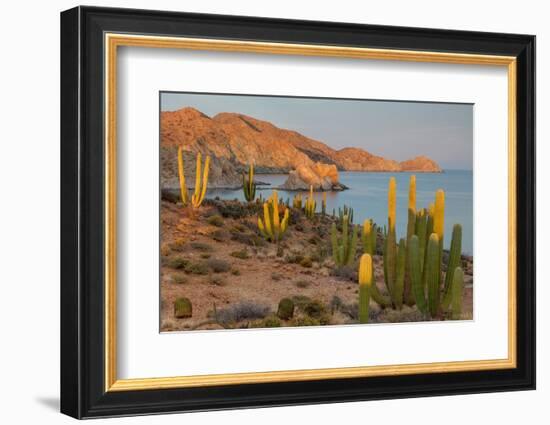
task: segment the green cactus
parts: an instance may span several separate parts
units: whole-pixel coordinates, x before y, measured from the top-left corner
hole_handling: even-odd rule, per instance
[[[401,309],[403,304],[404,298],[404,285],[405,281],[406,259],[406,243],[404,238],[401,238],[399,244],[397,252],[396,272],[395,276],[394,291],[394,299],[393,301],[397,309]]]
[[[408,247],[411,237],[415,234],[416,224],[416,218],[417,214],[416,209],[416,176],[411,174],[409,185],[408,214],[406,245],[406,254],[405,265],[408,261]],[[406,266],[403,295],[404,301],[409,305],[414,305],[414,297],[412,293],[409,267]]]
[[[363,224],[362,231],[362,238],[361,236],[363,248],[364,253],[370,254],[372,256],[376,254],[377,229],[376,225],[372,219],[366,219]]]
[[[358,276],[359,284],[359,321],[361,324],[368,323],[369,315],[370,292],[370,288],[374,286],[372,258],[369,254],[363,254],[360,260]]]
[[[422,272],[421,261],[424,257],[421,253],[419,237],[417,235],[413,235],[409,242],[409,266],[411,281],[411,288],[418,310],[425,315],[427,312],[427,306],[425,294],[425,290],[422,277]]]
[[[439,313],[440,297],[440,241],[437,233],[432,233],[429,238],[425,263],[425,277],[428,294],[428,305],[430,314],[433,318]]]
[[[463,287],[464,285],[464,275],[463,271],[461,267],[456,267],[453,272],[453,279],[451,287],[452,298],[451,313],[451,319],[457,320],[461,318],[462,310]]]
[[[302,209],[302,195],[300,194],[298,194],[293,197],[293,208],[298,209]]]
[[[251,202],[255,200],[256,189],[256,185],[254,182],[254,167],[252,163],[249,166],[248,176],[243,172],[243,188],[244,196],[247,202]]]
[[[345,218],[343,222],[342,234],[341,238],[338,237],[338,233],[336,223],[332,223],[331,234],[331,239],[333,258],[336,265],[341,266],[349,265],[354,261],[355,257],[358,235],[356,226],[351,225],[351,238],[349,234],[349,227],[347,218]]]
[[[281,240],[288,228],[289,214],[289,210],[283,206],[284,210],[283,217],[280,221],[279,212],[280,203],[279,204],[277,191],[273,191],[273,195],[263,205],[263,214],[264,220],[260,217],[258,217],[258,227],[263,237],[269,241],[277,243]]]
[[[349,223],[353,223],[353,208],[344,205],[343,208],[344,209],[338,208],[339,221],[340,227],[342,227],[344,219],[345,216],[349,225]]]
[[[447,271],[445,276],[443,301],[442,304],[443,308],[447,308],[451,302],[452,294],[453,277],[456,268],[460,266],[462,233],[462,228],[460,224],[454,224],[453,229],[449,257],[447,267]]]
[[[326,192],[323,192],[322,202],[322,206],[321,211],[323,217],[326,216],[326,207],[327,199]]]
[[[176,318],[188,318],[192,317],[192,304],[189,299],[185,297],[175,299],[177,300],[174,303],[174,314]]]

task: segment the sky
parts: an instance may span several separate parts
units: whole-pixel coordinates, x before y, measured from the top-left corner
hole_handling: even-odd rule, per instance
[[[223,112],[239,113],[270,122],[277,127],[296,131],[306,136],[322,142],[337,150],[346,147],[359,147],[373,154],[400,161],[420,155],[425,155],[436,161],[443,169],[473,169],[473,104],[464,104],[367,100],[284,97],[214,94],[161,92],[161,111],[172,111],[187,107],[193,107],[210,116]]]

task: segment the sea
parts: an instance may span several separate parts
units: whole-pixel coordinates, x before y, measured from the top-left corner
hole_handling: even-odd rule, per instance
[[[460,223],[463,229],[462,250],[464,254],[473,255],[473,172],[469,170],[445,170],[441,173],[422,173],[350,172],[339,172],[339,180],[350,189],[339,192],[327,192],[327,214],[332,214],[333,208],[338,215],[338,209],[345,205],[353,207],[355,224],[362,224],[365,219],[373,219],[380,227],[387,223],[387,190],[390,177],[395,177],[397,185],[396,227],[398,238],[406,235],[409,180],[411,174],[416,174],[417,202],[417,209],[428,206],[430,202],[434,202],[436,190],[441,189],[445,190],[445,248],[449,249],[453,224]],[[256,195],[268,198],[273,190],[287,179],[287,174],[257,174],[256,180],[270,184],[267,186],[258,186]],[[208,197],[218,197],[222,199],[235,199],[244,200],[242,189],[235,190],[221,189],[208,190]],[[292,200],[293,196],[300,192],[292,191],[278,190],[279,198]],[[322,192],[314,192],[317,203],[317,212],[321,209]]]

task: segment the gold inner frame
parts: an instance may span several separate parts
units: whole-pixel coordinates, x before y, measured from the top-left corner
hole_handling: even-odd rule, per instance
[[[516,159],[516,58],[512,56],[502,56],[382,49],[243,41],[169,37],[105,33],[105,47],[105,173],[105,373],[105,391],[120,391],[260,383],[415,374],[491,370],[515,368],[517,363],[516,354]],[[464,361],[353,367],[261,372],[127,379],[118,379],[116,369],[117,356],[116,309],[116,163],[117,49],[121,46],[238,52],[290,55],[317,56],[400,61],[502,66],[507,67],[508,77],[508,277],[508,355],[506,359]]]

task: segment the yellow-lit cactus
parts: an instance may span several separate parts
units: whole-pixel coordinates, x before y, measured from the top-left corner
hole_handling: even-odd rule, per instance
[[[313,195],[313,188],[314,187],[310,186],[310,193],[308,197],[306,198],[305,207],[305,216],[311,219],[315,216],[316,202]]]
[[[202,203],[206,194],[208,181],[209,171],[210,158],[211,157],[207,156],[205,161],[203,174],[201,180],[201,173],[202,157],[200,151],[197,155],[196,172],[194,193],[191,198],[191,203],[194,208],[198,208]]]
[[[185,179],[184,171],[183,152],[182,148],[180,145],[178,148],[178,171],[179,175],[180,193],[181,201],[184,206],[186,206],[188,202],[188,197],[189,197]]]
[[[372,256],[368,254],[363,254],[360,259],[358,276],[359,284],[359,323],[368,323],[369,315],[370,289],[374,285],[373,278]]]
[[[300,194],[298,194],[293,197],[293,208],[298,209],[302,209],[302,195]]]
[[[443,190],[439,189],[436,193],[435,202],[433,231],[437,234],[440,241],[444,240],[443,239],[444,231],[444,222],[445,200],[445,194]]]
[[[277,191],[273,191],[273,195],[263,205],[263,222],[261,217],[258,218],[258,227],[262,236],[271,242],[279,242],[288,228],[289,214],[288,208],[284,207],[283,219],[280,221],[279,212],[279,204]]]
[[[396,181],[394,177],[391,177],[389,181],[388,192],[388,217],[389,231],[395,231],[396,207]]]
[[[408,209],[414,211],[412,212],[416,213],[416,178],[415,174],[410,176],[409,189],[409,198]]]
[[[407,265],[409,252],[409,244],[410,240],[415,233],[416,225],[416,176],[411,174],[409,182],[408,212],[407,232],[405,252],[405,262]],[[409,305],[414,305],[414,299],[411,286],[410,272],[409,267],[405,267],[404,291],[403,296],[405,302]]]

